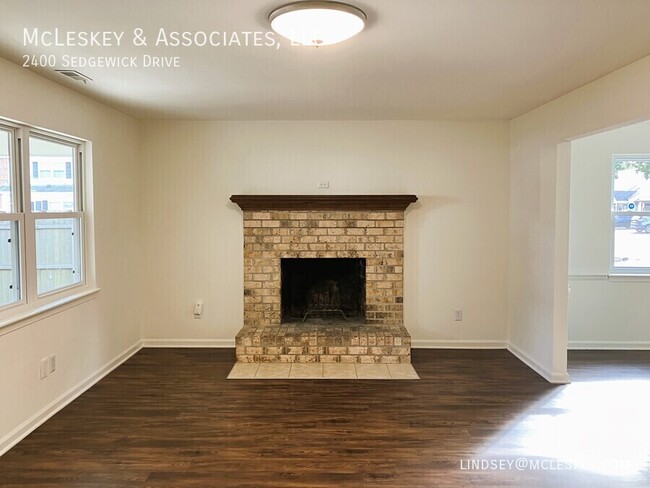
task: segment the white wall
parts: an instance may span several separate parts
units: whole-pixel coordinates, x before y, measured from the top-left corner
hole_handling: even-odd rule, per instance
[[[644,122],[597,134],[573,141],[571,151],[571,190],[569,268],[570,285],[568,325],[569,329],[569,347],[582,348],[638,348],[650,346],[650,330],[647,326],[650,315],[650,280],[638,277],[606,279],[609,272],[611,238],[611,200],[612,154],[650,154],[650,122]]]
[[[146,309],[145,343],[162,345],[184,343],[232,345],[243,319],[243,246],[241,210],[228,199],[233,194],[315,194],[318,180],[330,180],[330,193],[349,194],[380,193],[415,193],[421,200],[407,210],[405,246],[405,323],[417,346],[505,346],[506,329],[509,129],[506,122],[457,123],[453,122],[267,121],[263,122],[144,122],[144,157],[147,191],[142,214],[145,234],[145,264],[150,294]],[[199,297],[204,301],[204,319],[192,319],[192,302]],[[464,322],[453,323],[453,309],[464,308]]]
[[[650,91],[645,88],[650,85],[650,57],[646,57],[511,121],[510,223],[509,298],[509,338],[511,349],[551,381],[566,381],[568,258],[570,147],[566,140],[630,122],[650,118]]]
[[[141,323],[136,305],[137,294],[142,289],[138,282],[138,232],[141,215],[138,210],[138,127],[136,121],[102,105],[0,58],[0,116],[88,139],[93,142],[96,273],[98,286],[103,289],[90,300],[82,301],[52,315],[44,315],[0,329],[0,452],[29,429],[30,421],[37,422],[40,415],[47,415],[48,408],[65,399],[65,395],[101,370],[106,364],[140,341]],[[39,377],[39,359],[56,353],[57,370],[42,382]]]

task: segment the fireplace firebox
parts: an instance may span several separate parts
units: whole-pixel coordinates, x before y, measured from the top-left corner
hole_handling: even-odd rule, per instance
[[[343,321],[353,320],[357,322],[365,322],[366,262],[365,258],[282,258],[281,263],[281,309],[282,323],[301,321],[305,322],[316,318]]]

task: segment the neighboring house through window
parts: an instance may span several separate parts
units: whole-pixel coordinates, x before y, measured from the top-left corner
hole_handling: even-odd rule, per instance
[[[650,274],[650,155],[614,155],[612,165],[613,182],[612,189],[612,245],[611,274]]]
[[[84,236],[85,222],[83,186],[81,182],[84,148],[84,142],[22,125],[0,120],[0,315],[7,308],[15,306],[31,307],[74,292],[74,288],[84,283],[86,270],[84,257],[88,255]]]

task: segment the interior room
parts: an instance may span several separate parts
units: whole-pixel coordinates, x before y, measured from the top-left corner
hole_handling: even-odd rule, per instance
[[[0,486],[248,486],[309,487],[342,486],[646,486],[650,483],[649,388],[650,174],[650,2],[646,0],[369,0],[279,2],[271,0],[155,0],[102,2],[29,0],[1,3],[0,28]]]

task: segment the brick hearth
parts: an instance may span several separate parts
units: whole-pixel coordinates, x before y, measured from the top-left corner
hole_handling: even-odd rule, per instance
[[[305,323],[274,326],[248,326],[243,328],[236,337],[237,360],[241,362],[335,362],[358,363],[410,363],[410,353],[411,339],[404,325],[330,325]]]

